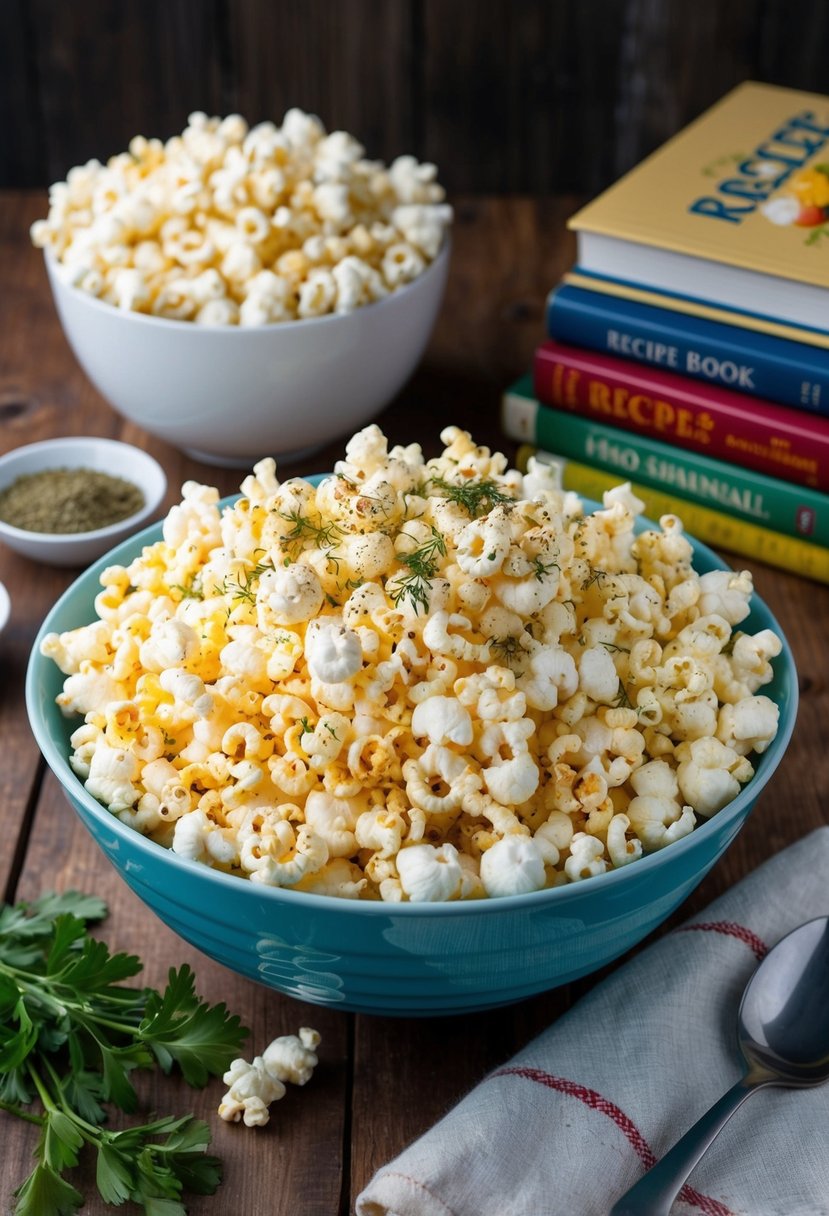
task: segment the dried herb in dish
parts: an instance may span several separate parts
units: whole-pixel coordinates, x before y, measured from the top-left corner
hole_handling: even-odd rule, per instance
[[[22,530],[46,534],[74,534],[96,530],[118,522],[140,510],[145,501],[141,490],[129,481],[98,470],[82,468],[56,468],[22,475],[0,493],[0,520]]]

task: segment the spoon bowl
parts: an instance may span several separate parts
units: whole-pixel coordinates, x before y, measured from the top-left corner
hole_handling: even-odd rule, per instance
[[[676,1195],[699,1160],[737,1108],[755,1091],[766,1086],[812,1087],[829,1081],[829,917],[819,917],[800,926],[781,939],[759,965],[745,989],[738,1012],[737,1039],[748,1068],[739,1080],[614,1206],[609,1216],[667,1216]]]
[[[738,1042],[745,1058],[758,1069],[775,1074],[778,1083],[790,1086],[808,1086],[821,1084],[829,1078],[829,918],[819,918],[804,924],[782,939],[763,961],[746,988],[738,1016]]]

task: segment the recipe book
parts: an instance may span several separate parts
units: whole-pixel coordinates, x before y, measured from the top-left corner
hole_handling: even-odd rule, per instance
[[[547,297],[546,322],[548,336],[571,346],[586,348],[641,364],[647,364],[754,397],[765,398],[783,405],[829,416],[829,349],[716,320],[605,292],[591,279],[589,288],[574,286],[571,275]]]
[[[533,362],[533,390],[541,402],[585,418],[669,442],[682,449],[697,452],[829,494],[829,419],[764,401],[651,366],[548,340],[537,347]]]
[[[800,537],[829,548],[829,495],[720,460],[612,426],[540,402],[534,394],[531,378],[525,375],[504,393],[501,404],[501,428],[509,438],[535,445],[560,456],[616,474],[620,482],[630,480],[721,511],[788,536]]]
[[[577,234],[579,269],[589,273],[773,317],[794,325],[828,330],[829,237],[829,97],[747,81],[742,84],[569,220]]]

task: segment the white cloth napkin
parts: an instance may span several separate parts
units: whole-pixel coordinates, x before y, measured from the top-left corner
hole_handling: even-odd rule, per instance
[[[357,1216],[606,1216],[613,1204],[741,1075],[741,1059],[736,1042],[736,1015],[745,984],[768,949],[798,924],[829,913],[829,829],[820,828],[767,862],[700,914],[656,942],[612,974],[503,1067],[488,1076],[428,1132],[377,1173],[357,1200]],[[829,1216],[829,1085],[811,1090],[765,1089],[753,1095],[728,1123],[691,1176],[671,1211],[678,1216]]]

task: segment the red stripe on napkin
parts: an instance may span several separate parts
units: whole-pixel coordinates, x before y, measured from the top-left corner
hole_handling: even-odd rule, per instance
[[[721,921],[723,922],[704,922],[687,924],[679,927],[675,932],[699,931],[712,932],[737,938],[746,944],[753,952],[758,961],[762,961],[770,948],[755,934],[749,929],[735,922]]]
[[[554,1076],[540,1069],[516,1066],[507,1066],[493,1073],[492,1077],[515,1075],[576,1098],[590,1108],[608,1116],[623,1133],[647,1170],[656,1163],[656,1158],[643,1136],[632,1120],[620,1108],[596,1091],[568,1079]],[[701,1194],[686,1183],[679,1193],[679,1198],[686,1203],[696,1207],[707,1216],[734,1216],[730,1209],[714,1198]],[[688,928],[716,928],[712,926],[697,925]],[[737,930],[741,926],[732,926]]]

